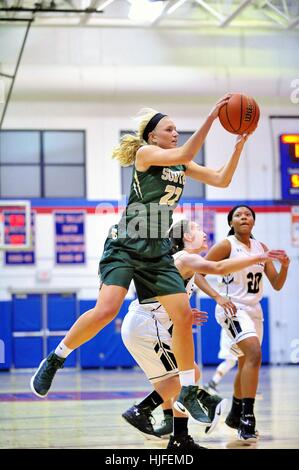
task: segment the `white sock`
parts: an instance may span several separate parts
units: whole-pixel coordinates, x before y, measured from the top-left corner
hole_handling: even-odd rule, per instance
[[[63,343],[65,342],[61,341],[55,350],[55,354],[59,357],[64,358],[68,357],[68,355],[74,350],[69,348]]]
[[[231,359],[227,359],[221,363],[217,368],[216,372],[212,379],[215,383],[217,385],[223,377],[225,375],[236,365],[237,360]]]
[[[184,386],[195,385],[195,370],[193,369],[189,370],[179,371],[179,377],[181,386]]]
[[[223,376],[224,375],[220,372],[216,371],[213,377],[212,376],[212,381],[216,384],[214,385],[218,385],[221,380]]]

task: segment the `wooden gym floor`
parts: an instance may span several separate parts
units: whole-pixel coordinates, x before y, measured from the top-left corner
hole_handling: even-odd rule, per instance
[[[147,440],[121,418],[121,413],[152,390],[140,369],[114,370],[99,370],[79,371],[64,369],[58,373],[47,399],[40,399],[32,394],[29,387],[31,371],[0,372],[0,448],[58,449],[164,449],[167,445],[167,440]],[[295,366],[265,366],[261,369],[259,391],[256,402],[257,428],[261,436],[257,447],[263,449],[299,449],[299,408],[298,404],[299,368]],[[229,428],[222,422],[210,436],[204,436],[204,428],[192,424],[189,429],[194,439],[207,448],[213,449],[240,448],[236,441],[236,431]],[[230,372],[220,384],[220,392],[223,397],[231,398],[232,385],[234,370]],[[209,380],[213,374],[214,368],[204,368],[204,381]],[[157,409],[154,414],[158,423],[163,413]]]

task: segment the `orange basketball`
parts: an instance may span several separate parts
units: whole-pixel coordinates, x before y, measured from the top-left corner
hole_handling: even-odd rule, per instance
[[[228,102],[220,108],[219,115],[219,119],[223,127],[229,132],[235,134],[252,133],[257,127],[260,115],[259,106],[253,98],[242,94],[235,93],[230,98]]]

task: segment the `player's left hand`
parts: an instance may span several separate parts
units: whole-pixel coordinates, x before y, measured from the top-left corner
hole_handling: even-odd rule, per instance
[[[233,303],[229,297],[223,297],[220,295],[218,295],[215,299],[218,305],[219,305],[223,308],[225,312],[229,317],[233,317],[236,316],[237,308],[234,303]]]
[[[203,323],[207,322],[208,318],[208,313],[203,311],[201,311],[195,308],[192,308],[193,318],[193,325],[200,326],[202,326]]]
[[[285,250],[271,250],[267,252],[267,254],[268,260],[280,262],[282,266],[287,267],[289,266],[290,260]]]
[[[242,135],[238,135],[236,139],[235,148],[237,150],[242,150],[246,141],[247,141],[250,135],[249,133],[245,133]]]
[[[281,264],[283,266],[288,267],[290,263],[290,259],[285,251],[286,250],[281,250],[281,252],[278,257],[277,259]]]
[[[221,108],[223,106],[228,102],[232,95],[232,93],[227,93],[226,95],[219,99],[212,109],[209,114],[209,117],[211,117],[215,120],[218,116]]]

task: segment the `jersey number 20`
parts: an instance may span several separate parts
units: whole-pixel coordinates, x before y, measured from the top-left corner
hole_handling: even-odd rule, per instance
[[[249,279],[248,286],[248,293],[252,293],[254,294],[259,292],[259,284],[261,280],[262,276],[262,273],[258,273],[254,274],[252,273],[248,273],[247,278]]]

